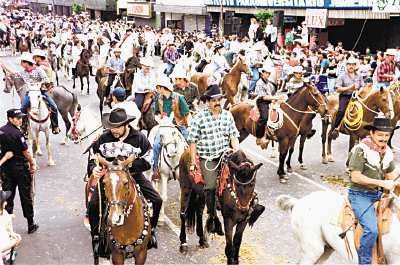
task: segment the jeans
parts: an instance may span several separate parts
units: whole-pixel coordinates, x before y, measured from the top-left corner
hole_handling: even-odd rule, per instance
[[[336,78],[329,78],[327,79],[328,85],[328,90],[330,95],[336,94],[335,93],[335,88]]]
[[[53,113],[57,113],[58,111],[57,107],[55,103],[51,97],[47,94],[47,92],[42,90],[41,92],[44,97],[45,95],[45,98],[51,109]],[[29,92],[27,92],[21,104],[21,111],[26,114],[28,109],[30,106],[30,101]]]
[[[252,79],[250,83],[249,90],[249,92],[253,92],[255,89],[256,82],[258,81],[260,77],[258,68],[254,67],[252,68],[251,69],[253,74]]]
[[[173,68],[174,68],[174,64],[172,64],[168,63],[167,65],[166,74],[168,78],[172,72]]]
[[[386,88],[390,85],[390,82],[377,82],[376,87],[379,88],[381,87]]]
[[[154,172],[158,165],[159,158],[161,151],[162,146],[160,136],[160,131],[158,130],[154,141],[153,148],[153,165],[152,169]],[[181,133],[185,140],[188,138],[188,132],[187,128],[183,125],[184,126],[179,127],[179,129]]]
[[[360,191],[349,189],[348,197],[355,215],[363,229],[363,234],[360,240],[360,247],[358,252],[358,256],[359,264],[371,264],[372,253],[374,244],[378,235],[378,229],[376,213],[373,203],[380,199],[381,193],[377,192],[378,193]]]

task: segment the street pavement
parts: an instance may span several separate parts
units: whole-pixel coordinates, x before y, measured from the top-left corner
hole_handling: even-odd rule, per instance
[[[62,147],[59,143],[65,132],[65,127],[60,116],[62,133],[58,135],[51,135],[51,149],[55,163],[55,167],[48,167],[43,133],[39,139],[45,155],[37,158],[38,171],[35,176],[35,219],[41,227],[32,235],[27,234],[27,224],[22,214],[18,195],[16,196],[14,230],[22,235],[22,241],[17,253],[16,264],[93,264],[90,233],[83,225],[85,211],[84,184],[83,177],[86,171],[87,157],[81,153],[89,143],[83,142],[81,146],[70,141]],[[276,175],[278,158],[270,158],[271,150],[263,151],[255,143],[255,138],[251,135],[241,144],[241,148],[257,163],[264,163],[257,175],[257,190],[260,203],[266,206],[266,210],[254,226],[245,230],[240,255],[240,262],[244,264],[295,264],[300,257],[300,249],[291,231],[290,224],[290,213],[280,211],[275,205],[275,200],[278,195],[287,194],[300,198],[314,191],[325,189],[332,190],[344,195],[348,181],[345,172],[345,163],[348,147],[348,136],[341,135],[333,144],[333,151],[336,162],[324,166],[321,162],[321,142],[320,138],[321,126],[320,118],[316,118],[313,125],[318,131],[311,140],[306,141],[304,155],[304,160],[309,170],[301,170],[297,158],[298,145],[291,161],[294,173],[289,174],[290,178],[287,184],[280,184]],[[210,247],[206,249],[198,247],[198,237],[194,234],[188,236],[189,252],[185,255],[179,253],[179,228],[180,224],[179,213],[179,185],[177,181],[169,181],[169,196],[166,206],[167,220],[158,227],[158,249],[148,251],[147,264],[219,264],[226,263],[224,252],[225,238],[218,236],[211,238]],[[96,93],[97,85],[93,78],[90,78],[90,95],[81,95],[79,80],[75,90],[79,102],[83,107],[87,106],[99,113]],[[19,107],[18,96],[0,91],[0,125],[6,123],[6,110],[12,107]],[[2,56],[0,60],[15,68],[20,68],[17,57]],[[342,264],[347,262],[334,253],[326,264]],[[68,81],[60,74],[60,83],[72,90],[72,81]],[[398,154],[400,149],[396,146],[395,163],[399,163]],[[399,144],[399,136],[395,135],[393,143]],[[128,260],[127,264],[132,264],[134,260]],[[157,57],[157,65],[162,64]]]

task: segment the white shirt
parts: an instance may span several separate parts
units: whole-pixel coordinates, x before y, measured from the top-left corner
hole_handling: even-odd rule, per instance
[[[134,101],[124,101],[113,105],[112,108],[112,110],[117,108],[121,108],[125,109],[127,115],[133,116],[136,117],[130,124],[134,129],[139,129],[138,127],[138,123],[141,117],[141,112]]]

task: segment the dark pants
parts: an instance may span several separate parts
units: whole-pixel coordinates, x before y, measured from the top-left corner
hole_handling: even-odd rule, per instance
[[[105,97],[107,98],[110,94],[110,89],[115,79],[116,73],[109,73],[108,78],[108,82],[107,86],[105,90]]]
[[[136,182],[140,187],[141,191],[146,199],[151,201],[153,205],[153,217],[150,218],[152,228],[155,228],[157,226],[159,215],[161,208],[162,204],[162,200],[160,196],[157,191],[155,191],[150,181],[145,178],[143,174],[135,174],[134,178]],[[98,234],[99,214],[99,202],[98,189],[97,185],[93,192],[90,202],[88,203],[88,207],[89,219],[92,231],[92,235]],[[105,198],[103,191],[102,197],[104,201]],[[102,209],[106,209],[103,206]],[[98,182],[101,183],[101,181]]]
[[[135,102],[139,110],[142,110],[144,102],[145,96],[148,94],[146,93],[135,93]]]
[[[338,128],[341,123],[343,118],[345,114],[345,112],[351,98],[351,95],[347,95],[341,94],[339,96],[339,107],[338,111],[336,115],[335,121],[334,128]]]
[[[268,101],[265,101],[261,99],[257,99],[256,103],[259,110],[260,115],[259,119],[257,123],[256,133],[256,137],[259,138],[263,137],[265,133],[265,130],[268,119],[269,111],[269,104],[272,102]]]
[[[4,191],[11,191],[12,195],[7,199],[7,204],[5,208],[8,213],[12,214],[14,207],[14,200],[16,192],[16,188],[18,187],[23,214],[25,218],[30,219],[34,217],[33,203],[34,195],[33,186],[34,188],[34,180],[32,176],[29,171],[29,163],[15,163],[14,166],[2,167],[3,177],[3,184],[2,186]]]

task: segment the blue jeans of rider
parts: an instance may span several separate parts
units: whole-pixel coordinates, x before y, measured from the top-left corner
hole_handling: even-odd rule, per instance
[[[172,72],[174,65],[175,64],[168,63],[167,65],[166,74],[168,78]]]
[[[51,97],[47,94],[47,92],[42,90],[41,92],[45,99],[49,105],[53,113],[57,113],[58,111],[57,107],[55,103]],[[28,109],[30,106],[30,101],[29,92],[27,92],[21,104],[21,111],[26,114]]]
[[[260,77],[258,68],[254,67],[252,68],[251,69],[253,74],[252,79],[250,83],[249,90],[249,92],[254,92],[256,83],[259,79]]]
[[[152,170],[155,171],[158,165],[159,157],[161,152],[162,144],[161,145],[160,131],[158,130],[154,141],[153,148],[153,165]],[[184,126],[182,126],[179,128],[185,140],[188,136],[188,131],[186,127]]]
[[[374,244],[378,235],[378,229],[376,213],[373,203],[380,199],[381,194],[380,192],[376,193],[370,192],[360,191],[349,189],[348,197],[355,215],[357,218],[363,229],[363,234],[360,240],[360,246],[358,254],[358,258],[359,264],[371,264],[372,253]]]

